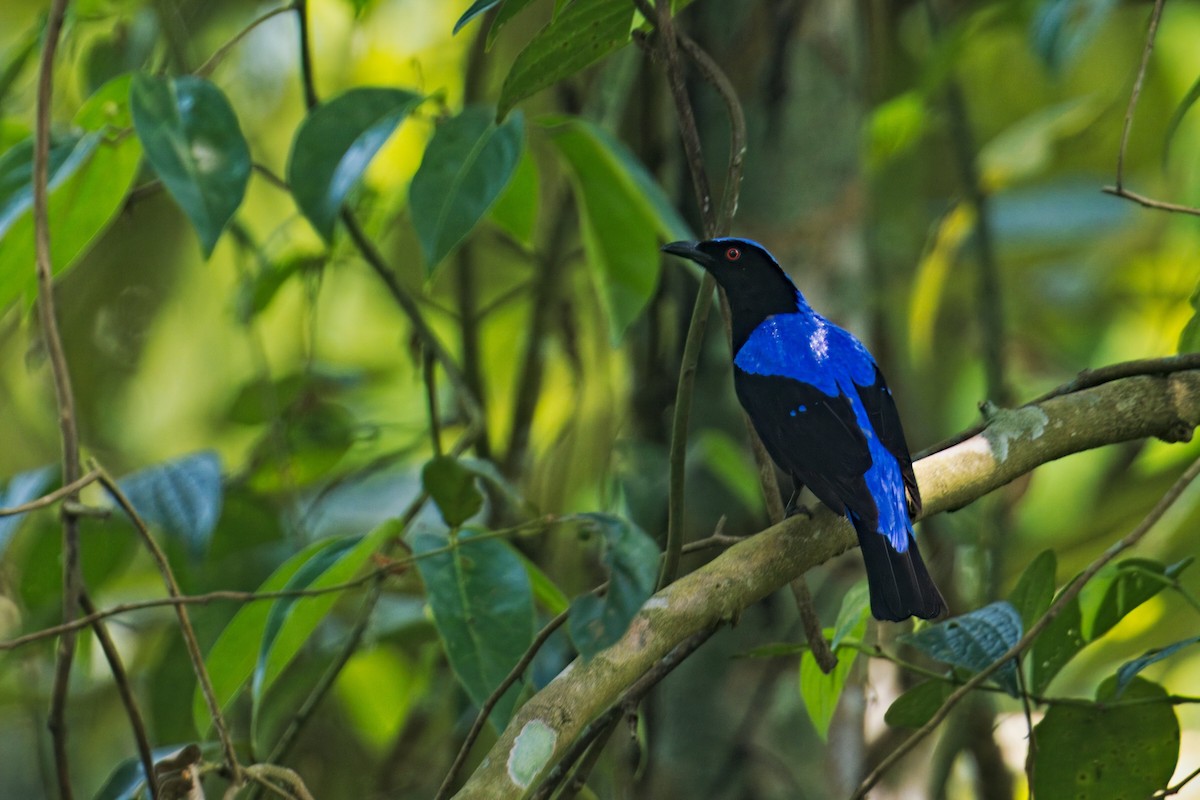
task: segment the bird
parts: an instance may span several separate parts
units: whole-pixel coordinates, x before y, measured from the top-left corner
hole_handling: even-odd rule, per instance
[[[873,356],[855,336],[814,311],[772,254],[760,244],[748,239],[722,237],[703,241],[679,241],[664,245],[662,251],[696,262],[723,288],[730,307],[735,392],[772,460],[795,484],[788,515],[801,511],[796,499],[804,486],[836,514],[845,515],[856,531],[867,572],[871,611],[876,619],[899,622],[913,616],[929,620],[943,614],[947,605],[929,574],[915,542],[912,519],[920,513],[921,501],[910,454],[894,398]]]

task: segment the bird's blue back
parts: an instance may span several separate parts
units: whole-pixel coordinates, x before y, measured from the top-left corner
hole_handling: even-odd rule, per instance
[[[859,394],[859,388],[870,387],[876,381],[877,365],[867,349],[853,335],[814,312],[797,292],[797,312],[770,316],[756,327],[734,358],[735,367],[751,374],[787,378],[809,385],[830,397],[844,396],[852,406],[856,421],[866,437],[872,464],[863,477],[879,511],[879,533],[885,536],[899,553],[906,550],[913,528],[907,512],[904,481],[898,461],[886,448],[875,431]],[[802,407],[795,410],[797,414],[805,413]]]

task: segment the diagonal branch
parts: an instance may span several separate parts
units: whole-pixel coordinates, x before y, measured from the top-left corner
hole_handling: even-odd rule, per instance
[[[605,713],[655,663],[686,639],[737,613],[791,581],[794,577],[854,546],[855,536],[845,520],[821,509],[811,521],[794,517],[736,545],[701,568],[662,590],[642,608],[622,640],[587,663],[577,662],[520,708],[485,760],[458,795],[461,800],[519,798],[528,794],[534,781],[566,754],[591,721]],[[1194,370],[1163,377],[1133,376],[1014,411],[998,413],[984,432],[915,464],[927,515],[958,509],[1050,461],[1087,449],[1153,436],[1179,441],[1188,439],[1200,418],[1200,371]],[[522,770],[510,770],[509,764],[520,764]],[[524,759],[537,757],[532,766]]]

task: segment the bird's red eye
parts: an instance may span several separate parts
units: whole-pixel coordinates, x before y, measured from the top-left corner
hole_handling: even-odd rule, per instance
[[[739,260],[742,254],[740,249],[735,247],[731,247],[726,250],[725,256],[728,261],[734,261]]]

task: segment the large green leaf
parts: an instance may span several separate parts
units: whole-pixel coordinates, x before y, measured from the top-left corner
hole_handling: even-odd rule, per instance
[[[372,159],[407,115],[421,103],[423,96],[400,89],[364,87],[350,90],[313,109],[299,127],[290,153],[287,171],[288,181],[299,208],[326,241],[331,241],[336,220],[346,196],[357,184]]]
[[[1036,747],[1033,768],[1033,796],[1040,798],[1070,798],[1074,800],[1121,800],[1125,798],[1148,798],[1167,785],[1176,766],[1180,743],[1179,722],[1163,688],[1136,677],[1122,696],[1123,705],[1112,703],[1117,678],[1111,677],[1099,687],[1095,706],[1051,705],[1042,721],[1035,727]]]
[[[856,648],[840,647],[835,650],[838,660],[837,664],[829,674],[824,673],[817,664],[811,650],[807,650],[802,654],[798,674],[799,690],[806,710],[819,736],[825,741],[839,700],[858,654]],[[867,615],[862,613],[856,625],[847,632],[854,640],[861,640],[866,633]],[[835,629],[825,629],[822,634],[829,640],[835,636]]]
[[[132,125],[129,110],[129,75],[112,80],[89,98],[74,117],[75,132],[59,140],[51,155],[51,174],[48,212],[50,225],[52,271],[57,276],[75,263],[118,213],[134,179],[143,151],[137,138],[122,131]],[[32,215],[32,140],[27,140],[0,156],[0,310],[26,293],[32,294],[36,285]]]
[[[950,683],[939,680],[927,680],[904,692],[891,704],[885,713],[885,722],[892,727],[920,728],[931,719],[952,692],[954,687]]]
[[[1046,550],[1039,554],[1024,571],[1009,597],[1009,601],[1020,615],[1023,627],[1027,629],[1048,610],[1054,594],[1056,570],[1056,557],[1053,550]]]
[[[576,0],[549,24],[543,28],[516,58],[502,86],[498,113],[501,119],[521,100],[577,72],[628,43],[634,16],[634,8],[628,0]]]
[[[642,311],[656,287],[661,266],[661,258],[658,248],[659,237],[672,238],[680,232],[676,223],[661,212],[671,204],[657,199],[662,193],[640,167],[630,168],[637,162],[594,126],[580,119],[557,120],[549,129],[552,140],[570,167],[582,217],[583,239],[589,263],[595,276],[613,343],[619,342],[628,326]]]
[[[521,559],[507,542],[468,532],[457,535],[454,545],[445,535],[421,530],[409,539],[416,555],[422,556],[417,562],[437,627],[451,666],[473,703],[481,705],[508,674],[531,643],[534,635],[534,607],[529,578]],[[519,681],[506,692],[492,712],[491,721],[501,730],[510,718],[521,690]]]
[[[631,522],[614,516],[601,514],[584,514],[579,516],[590,529],[600,533],[604,551],[603,560],[609,572],[609,585],[602,598],[590,593],[577,597],[571,602],[568,629],[573,642],[585,660],[614,643],[625,633],[637,612],[653,592],[657,577],[659,550],[652,540],[639,528]]]
[[[972,612],[923,629],[916,633],[903,637],[906,641],[937,660],[978,672],[989,666],[1014,646],[1021,638],[1023,629],[1020,614],[1009,602],[999,601]],[[996,682],[1015,697],[1019,692],[1016,663],[1010,660],[994,674]]]
[[[204,451],[152,466],[123,477],[119,484],[141,516],[149,523],[161,527],[167,534],[180,538],[194,557],[200,558],[205,552],[220,515],[223,497],[220,459],[214,451]]]
[[[257,692],[260,697],[268,689],[340,597],[340,592],[314,596],[246,604],[231,620],[207,655],[206,664],[218,703],[223,709],[235,698],[260,663],[263,643],[270,625],[274,624],[272,641]],[[368,558],[389,539],[400,535],[399,523],[390,520],[365,536],[320,540],[308,546],[277,568],[257,590],[261,593],[303,588],[318,589],[345,582],[353,576]],[[193,717],[198,731],[203,735],[209,730],[211,723],[203,696],[198,686],[193,697]],[[327,567],[318,574],[308,571],[303,582],[296,576],[314,559],[323,562]],[[330,562],[324,554],[333,549],[341,555]],[[275,612],[275,605],[284,605],[283,612]]]
[[[521,156],[524,135],[522,117],[516,113],[498,127],[493,121],[493,115],[489,108],[471,107],[438,126],[410,186],[410,206],[413,224],[417,232],[428,273],[469,233],[496,200],[511,178]]]
[[[197,232],[204,255],[209,256],[226,225],[242,202],[251,171],[250,154],[236,115],[224,94],[215,84],[196,76],[158,77],[139,72],[134,76],[131,91],[131,107],[134,124],[148,160],[168,191],[184,211]]]

